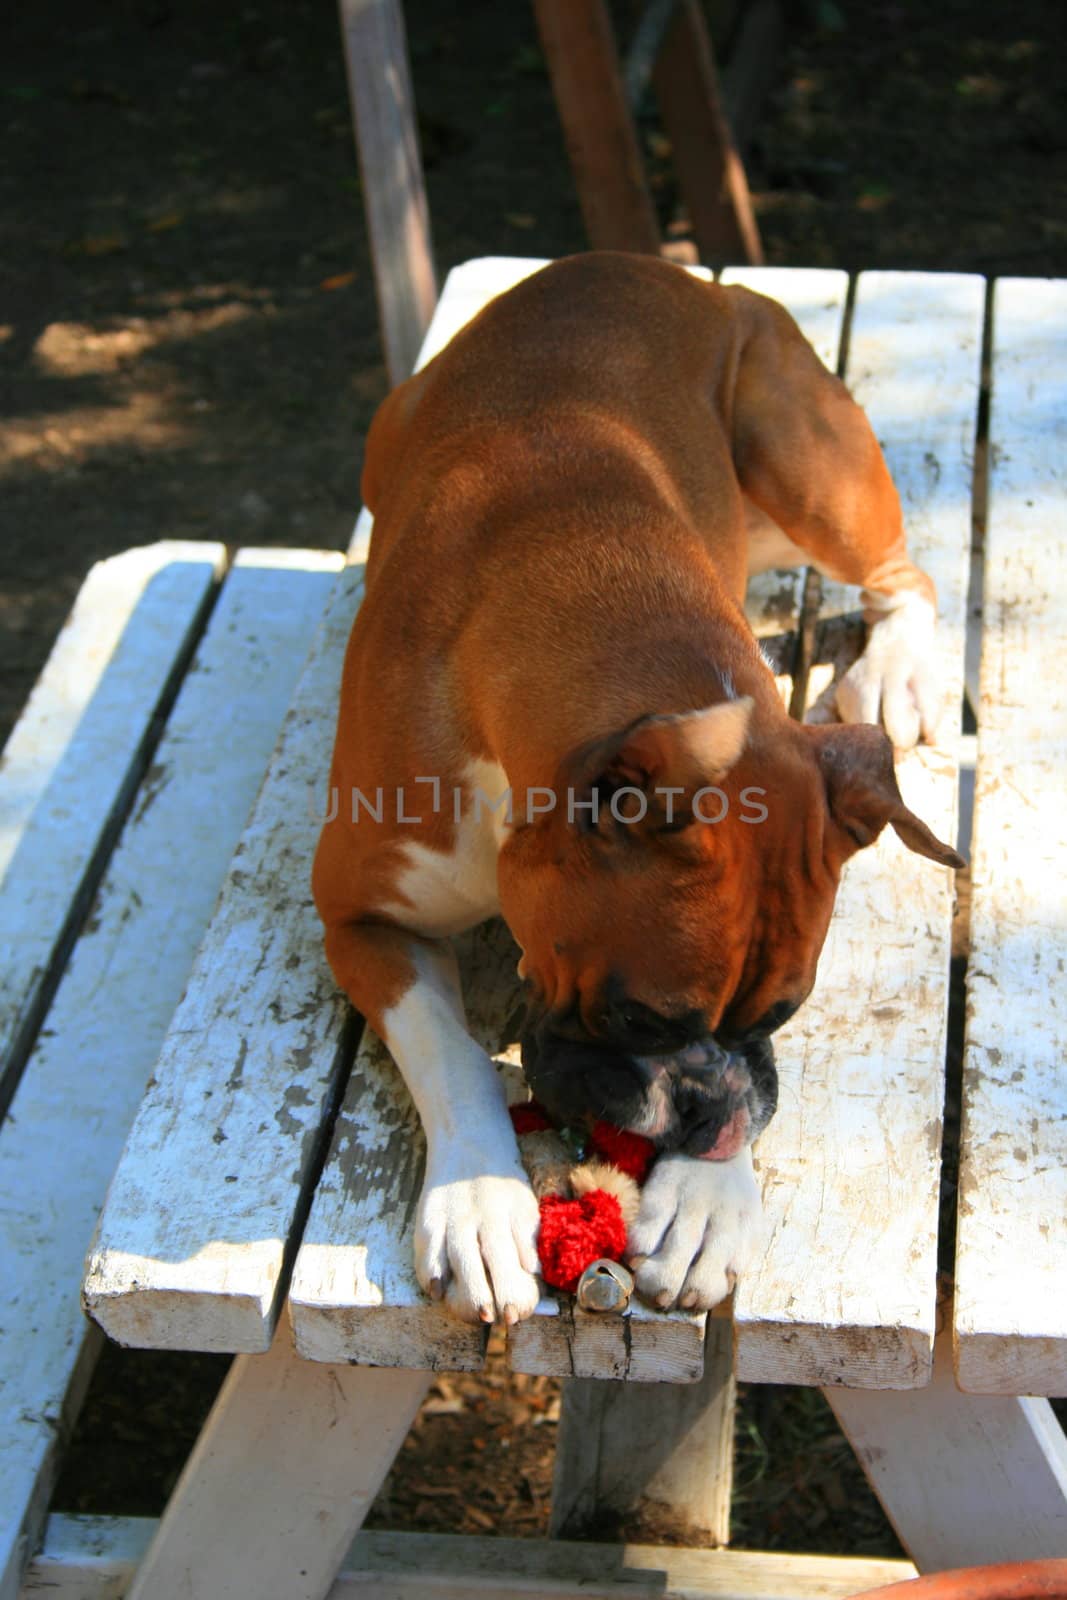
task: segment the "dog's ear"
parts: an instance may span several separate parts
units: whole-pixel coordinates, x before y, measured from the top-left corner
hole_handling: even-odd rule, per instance
[[[892,743],[880,728],[866,724],[848,725],[806,726],[804,731],[811,737],[824,779],[831,818],[846,842],[842,861],[857,850],[873,843],[888,822],[909,850],[957,870],[967,864],[955,849],[937,839],[929,827],[906,806],[897,784]]]
[[[744,748],[754,701],[749,696],[689,712],[644,716],[625,728],[574,750],[561,766],[557,787],[571,798],[571,810],[578,825],[589,828],[593,795],[604,808],[621,791],[614,820],[661,822],[664,809],[680,825],[691,818],[691,797],[699,789],[717,784],[736,763]],[[668,791],[676,797],[667,805]]]

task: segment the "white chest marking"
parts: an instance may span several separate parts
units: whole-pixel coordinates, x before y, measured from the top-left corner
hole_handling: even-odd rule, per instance
[[[507,780],[503,769],[495,763],[480,760],[470,763],[463,776],[461,810],[451,851],[434,850],[413,839],[403,845],[406,862],[397,884],[405,900],[386,904],[382,910],[413,931],[435,938],[458,933],[498,914],[497,857],[509,829],[506,804]],[[441,809],[454,816],[454,795],[444,786],[440,798]]]

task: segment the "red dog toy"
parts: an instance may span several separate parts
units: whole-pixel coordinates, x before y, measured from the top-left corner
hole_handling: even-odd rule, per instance
[[[597,1121],[587,1141],[585,1161],[576,1165],[565,1141],[539,1105],[532,1101],[509,1108],[530,1182],[539,1199],[541,1220],[538,1244],[542,1277],[548,1285],[573,1293],[584,1270],[599,1259],[622,1261],[628,1230],[638,1211],[639,1189],[657,1152],[646,1138]]]

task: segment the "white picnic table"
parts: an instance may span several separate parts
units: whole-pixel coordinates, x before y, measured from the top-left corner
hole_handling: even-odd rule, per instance
[[[229,562],[223,545],[162,543],[94,567],[5,753],[0,782],[0,1248],[8,1294],[0,1322],[0,1600],[49,1593],[89,1600],[312,1600],[415,1595],[845,1596],[915,1570],[1067,1553],[1067,1446],[1046,1397],[1067,1394],[1067,902],[1064,898],[1067,603],[1067,282],[924,274],[748,269],[725,274],[780,298],[869,412],[902,494],[914,556],[938,583],[947,711],[937,742],[900,760],[904,796],[941,837],[956,837],[961,774],[975,829],[955,1271],[937,1275],[953,879],[887,836],[848,865],[813,997],[778,1037],[781,1106],[756,1150],[771,1231],[766,1253],[722,1315],[587,1315],[549,1297],[507,1340],[512,1369],[567,1377],[552,1527],[565,1533],[595,1507],[657,1497],[680,1508],[704,1542],[727,1538],[734,1378],[823,1388],[912,1562],[357,1532],[436,1370],[478,1370],[486,1338],[423,1299],[413,1278],[411,1233],[423,1151],[413,1107],[385,1050],[358,1032],[326,966],[308,879],[329,764],[342,653],[361,590],[370,519],[361,516],[347,558],[319,551],[243,551]],[[159,1523],[46,1515],[63,1444],[99,1351],[99,1330],[125,1345],[237,1355],[199,1441]],[[789,571],[756,580],[748,608],[795,709],[819,710],[861,640],[855,595]],[[460,940],[472,1027],[510,1072],[518,1011],[513,949],[502,925],[486,925]],[[425,360],[486,301],[540,263],[480,259],[451,273],[422,354]],[[984,551],[972,541],[972,507],[988,460]],[[978,725],[977,767],[961,722],[966,682]],[[989,418],[979,402],[983,355],[992,378]]]

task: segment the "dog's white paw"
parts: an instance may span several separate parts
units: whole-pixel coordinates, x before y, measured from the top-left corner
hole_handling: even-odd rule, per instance
[[[541,1292],[536,1278],[539,1207],[519,1162],[501,1164],[493,1171],[478,1152],[450,1149],[444,1160],[429,1160],[418,1211],[415,1235],[416,1274],[423,1290],[465,1321],[514,1323],[533,1313]]]
[[[838,684],[836,699],[838,713],[845,722],[882,723],[897,749],[910,749],[922,736],[932,742],[943,707],[935,640],[935,613],[930,603],[917,593],[906,593],[871,625],[865,651]]]
[[[660,1157],[643,1191],[639,1215],[630,1232],[627,1249],[639,1295],[662,1310],[677,1304],[684,1309],[706,1310],[723,1300],[756,1254],[764,1235],[761,1199],[753,1169],[750,1147],[729,1161],[717,1162],[683,1156]]]

